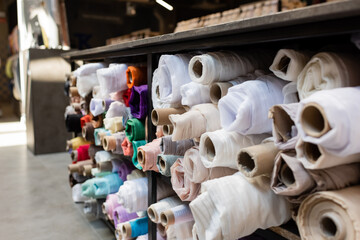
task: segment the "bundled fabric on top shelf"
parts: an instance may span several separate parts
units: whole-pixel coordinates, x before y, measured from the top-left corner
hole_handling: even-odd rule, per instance
[[[96,71],[101,91],[102,98],[103,97],[109,96],[110,93],[118,92],[120,91],[124,91],[128,89],[126,79],[126,71],[128,67],[126,64],[110,64],[108,68],[103,68]]]
[[[99,69],[104,68],[107,66],[103,63],[90,63],[82,66],[72,73],[77,77],[77,86],[80,96],[84,98],[86,95],[92,92],[93,87],[99,85],[99,83],[97,78],[96,71]]]

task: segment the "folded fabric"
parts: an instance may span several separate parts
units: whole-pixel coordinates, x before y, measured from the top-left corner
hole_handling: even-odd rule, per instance
[[[86,115],[82,117],[81,117],[80,121],[81,125],[81,128],[83,128],[87,122],[91,122],[91,117],[88,113],[88,115]]]
[[[109,118],[118,117],[124,116],[126,113],[126,107],[124,103],[116,101],[115,101],[111,103],[107,112],[105,116],[105,118]]]
[[[331,154],[344,157],[351,154],[360,153],[360,145],[358,140],[360,136],[360,130],[357,126],[358,124],[357,119],[360,119],[360,106],[358,103],[360,100],[360,87],[356,87],[352,88],[341,88],[321,91],[301,101],[297,114],[296,125],[301,138],[306,142],[317,144],[326,149]]]
[[[214,82],[223,81],[228,81],[240,76],[246,75],[248,73],[253,72],[257,69],[264,69],[270,65],[271,60],[271,56],[265,52],[262,52],[262,56],[261,56],[253,51],[248,53],[238,53],[227,51],[220,51],[218,52],[212,52],[205,54],[194,56],[191,60],[188,67],[189,74],[192,81],[199,83],[206,84],[210,84]]]
[[[132,116],[139,119],[144,119],[147,115],[147,94],[148,86],[146,85],[139,85],[141,86],[136,86],[132,87],[131,92],[130,101],[129,99],[129,104],[131,111]]]
[[[183,156],[188,149],[195,145],[194,141],[191,139],[182,140],[178,141],[172,141],[172,136],[165,136],[161,138],[160,148],[163,155],[178,155]]]
[[[83,183],[82,188],[82,195],[89,197],[96,198],[104,198],[109,194],[118,192],[119,187],[124,183],[116,173],[112,173],[107,175],[103,177],[96,177],[88,180]]]
[[[77,184],[75,184],[72,188],[72,198],[75,204],[76,203],[80,203],[84,202],[90,198],[87,197],[82,195],[81,192],[82,194],[81,184],[79,183]]]
[[[127,137],[129,141],[140,140],[146,139],[145,138],[145,127],[143,123],[139,120],[135,118],[133,118],[128,120],[126,126],[125,130],[126,136]]]
[[[198,239],[230,239],[237,239],[249,235],[259,228],[264,229],[275,226],[279,226],[289,220],[291,216],[290,208],[289,204],[284,197],[276,195],[272,192],[269,186],[269,178],[262,176],[250,179],[246,179],[240,172],[233,175],[212,180],[202,183],[202,194],[189,204],[195,221],[194,232],[193,232]]]
[[[128,88],[126,82],[126,75],[127,65],[125,64],[110,64],[108,68],[103,68],[96,71],[102,95],[105,96],[110,94],[111,93],[125,90]]]
[[[145,67],[141,67],[129,66],[126,71],[127,85],[128,88],[130,89],[134,87],[134,86],[138,86],[143,85],[147,83],[147,68]]]
[[[203,133],[217,130],[221,128],[220,123],[219,115],[219,111],[216,105],[212,104],[201,104],[193,106],[188,112],[180,115],[179,114],[169,115],[169,118],[174,128],[172,135],[172,140],[174,141],[187,139],[196,138],[200,137]]]
[[[211,103],[210,96],[210,87],[209,85],[205,85],[198,83],[194,82],[190,82],[181,86],[180,90],[181,98],[181,104],[185,106],[191,107],[198,104],[207,103]]]
[[[171,122],[169,118],[169,115],[174,114],[182,114],[186,112],[187,111],[183,108],[155,108],[154,110],[153,108],[151,115],[151,119],[152,123],[156,126],[161,125],[166,125],[171,124]]]
[[[102,206],[102,210],[105,215],[107,215],[110,220],[114,220],[113,218],[113,214],[115,209],[121,205],[118,202],[118,198],[116,194],[109,194],[108,196],[107,194],[106,200],[103,204]]]
[[[154,71],[153,75],[152,94],[152,99],[154,108],[175,107],[180,106],[181,100],[180,87],[185,84],[191,82],[191,80],[187,69],[189,61],[190,61],[191,55],[187,54],[177,54],[175,55],[162,55],[159,60],[158,68]]]
[[[238,132],[244,135],[253,134],[258,134],[270,132],[272,131],[271,121],[268,117],[268,110],[274,105],[283,103],[283,98],[282,89],[285,84],[285,82],[271,75],[264,75],[253,81],[246,81],[243,83],[230,88],[226,96],[220,99],[218,104],[220,115],[221,125],[225,130]]]
[[[102,205],[104,201],[104,199],[91,199],[84,202],[83,212],[88,218],[101,219],[105,219],[105,216],[102,211]]]
[[[268,116],[273,120],[272,126],[272,131],[274,139],[274,143],[278,148],[282,150],[287,149],[294,149],[299,137],[297,129],[295,125],[296,117],[299,105],[298,103],[294,103],[290,104],[282,104],[276,105],[270,108]]]
[[[77,137],[73,138],[71,140],[67,141],[68,148],[74,150],[76,150],[82,145],[90,144],[90,142],[85,140],[83,137]]]
[[[138,218],[138,215],[135,213],[128,213],[125,208],[122,205],[118,205],[113,211],[112,219],[114,220],[114,224],[115,228],[119,225],[118,224],[127,222],[128,221]],[[117,195],[116,197],[116,202],[117,200]]]
[[[299,97],[297,87],[297,82],[290,82],[284,86],[282,90],[282,92],[284,96],[284,104],[297,103],[299,102]]]
[[[162,212],[171,208],[182,204],[182,201],[176,196],[173,196],[162,199],[155,203],[150,205],[147,210],[148,215],[151,221],[152,221],[155,223],[160,223],[161,221],[160,216]]]
[[[358,66],[359,57],[348,54],[344,54],[328,52],[321,52],[312,57],[310,61],[306,65],[298,77],[298,86],[297,84],[300,100],[304,99],[316,92],[322,90],[360,85],[360,70]]]
[[[144,217],[142,218],[138,218],[125,223],[120,224],[121,226],[121,234],[124,239],[134,238],[148,233],[148,217]]]
[[[310,196],[303,201],[300,207],[297,219],[300,234],[302,239],[306,240],[315,239],[360,239],[360,232],[358,228],[360,221],[360,209],[359,204],[360,190],[360,186],[356,186],[336,191],[328,191],[316,193]]]
[[[101,141],[102,139],[101,138],[105,136],[110,136],[111,134],[111,132],[110,131],[105,129],[106,128],[97,128],[95,129],[94,130],[94,135],[95,145],[98,146],[102,146],[102,141]]]
[[[123,117],[115,117],[111,118],[106,118],[103,120],[104,124],[104,128],[108,130],[112,133],[120,132],[121,131],[125,129],[123,125]]]
[[[123,150],[123,154],[126,156],[132,156],[134,155],[134,151],[131,141],[129,141],[127,137],[125,137],[121,145],[121,146]]]
[[[175,162],[178,158],[182,158],[182,156],[174,155],[167,155],[159,154],[157,157],[157,167],[160,173],[165,176],[171,176],[171,172],[170,169],[171,167]]]
[[[188,204],[181,204],[179,205],[171,208],[164,211],[160,214],[160,220],[162,225],[164,226],[177,225],[177,226],[183,223],[188,222],[192,222],[194,219]]]
[[[94,128],[91,122],[87,122],[82,129],[82,135],[85,140],[92,142],[94,142],[95,138],[94,140]]]
[[[294,49],[280,49],[277,53],[274,59],[272,64],[269,68],[276,76],[284,80],[291,81],[297,81],[298,76],[305,66],[310,59],[312,54],[310,52],[293,50]]]
[[[103,100],[102,99],[92,98],[90,104],[90,112],[94,115],[92,116],[97,116],[103,113],[104,112],[103,109],[103,102],[102,104]]]
[[[137,159],[141,166],[143,171],[147,171],[151,170],[154,171],[159,172],[159,170],[156,163],[157,163],[157,158],[159,153],[160,154],[161,153],[160,146],[161,139],[159,138],[153,140],[153,141],[148,143],[143,146],[139,146],[137,150]]]
[[[143,146],[147,143],[146,142],[145,140],[139,140],[137,141],[132,141],[131,143],[133,148],[133,152],[132,161],[134,165],[137,169],[142,170],[143,167],[142,166],[139,162],[137,156],[137,152],[139,147]]]
[[[213,132],[206,132],[201,136],[199,145],[201,160],[206,168],[221,167],[229,167],[234,169],[238,169],[237,161],[238,157],[238,154],[242,148],[248,147],[260,143],[269,136],[268,134],[250,135],[245,136],[240,134],[236,132],[229,132],[225,130],[221,129]]]
[[[74,132],[76,133],[81,132],[82,128],[81,127],[81,122],[82,114],[70,114],[66,116],[65,122],[66,128],[68,132]]]

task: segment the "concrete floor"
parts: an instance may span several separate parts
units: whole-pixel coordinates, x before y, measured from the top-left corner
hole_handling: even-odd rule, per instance
[[[68,179],[67,166],[70,162],[69,153],[64,153],[43,155],[35,156],[27,150],[26,145],[22,145],[10,146],[0,145],[0,233],[0,239],[15,240],[20,240],[24,239],[31,240],[61,240],[73,239],[82,240],[110,240],[115,239],[113,234],[103,222],[99,220],[95,221],[89,221],[82,212],[82,205],[73,203]],[[11,132],[7,132],[3,130],[0,134],[0,140],[11,135]],[[15,136],[19,137],[19,131],[14,131]],[[22,139],[18,139],[18,143],[22,143]]]

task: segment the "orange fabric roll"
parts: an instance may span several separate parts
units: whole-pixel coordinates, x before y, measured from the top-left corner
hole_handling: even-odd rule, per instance
[[[81,124],[81,128],[83,128],[86,122],[91,122],[91,117],[89,114],[84,116],[80,119]]]
[[[147,83],[147,68],[145,67],[141,67],[129,66],[126,72],[127,81],[127,85],[130,89],[134,86],[139,86]]]

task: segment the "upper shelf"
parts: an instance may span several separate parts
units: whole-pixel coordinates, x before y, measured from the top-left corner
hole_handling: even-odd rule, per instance
[[[323,36],[335,34],[342,34],[360,31],[360,0],[346,0],[344,1],[324,3],[266,16],[258,17],[227,23],[181,32],[167,34],[124,43],[100,47],[79,51],[72,51],[61,55],[65,58],[74,60],[79,59],[87,60],[119,56],[132,56],[150,53],[173,52],[185,50],[192,50],[223,46],[232,46],[288,39],[304,38],[311,36]]]

